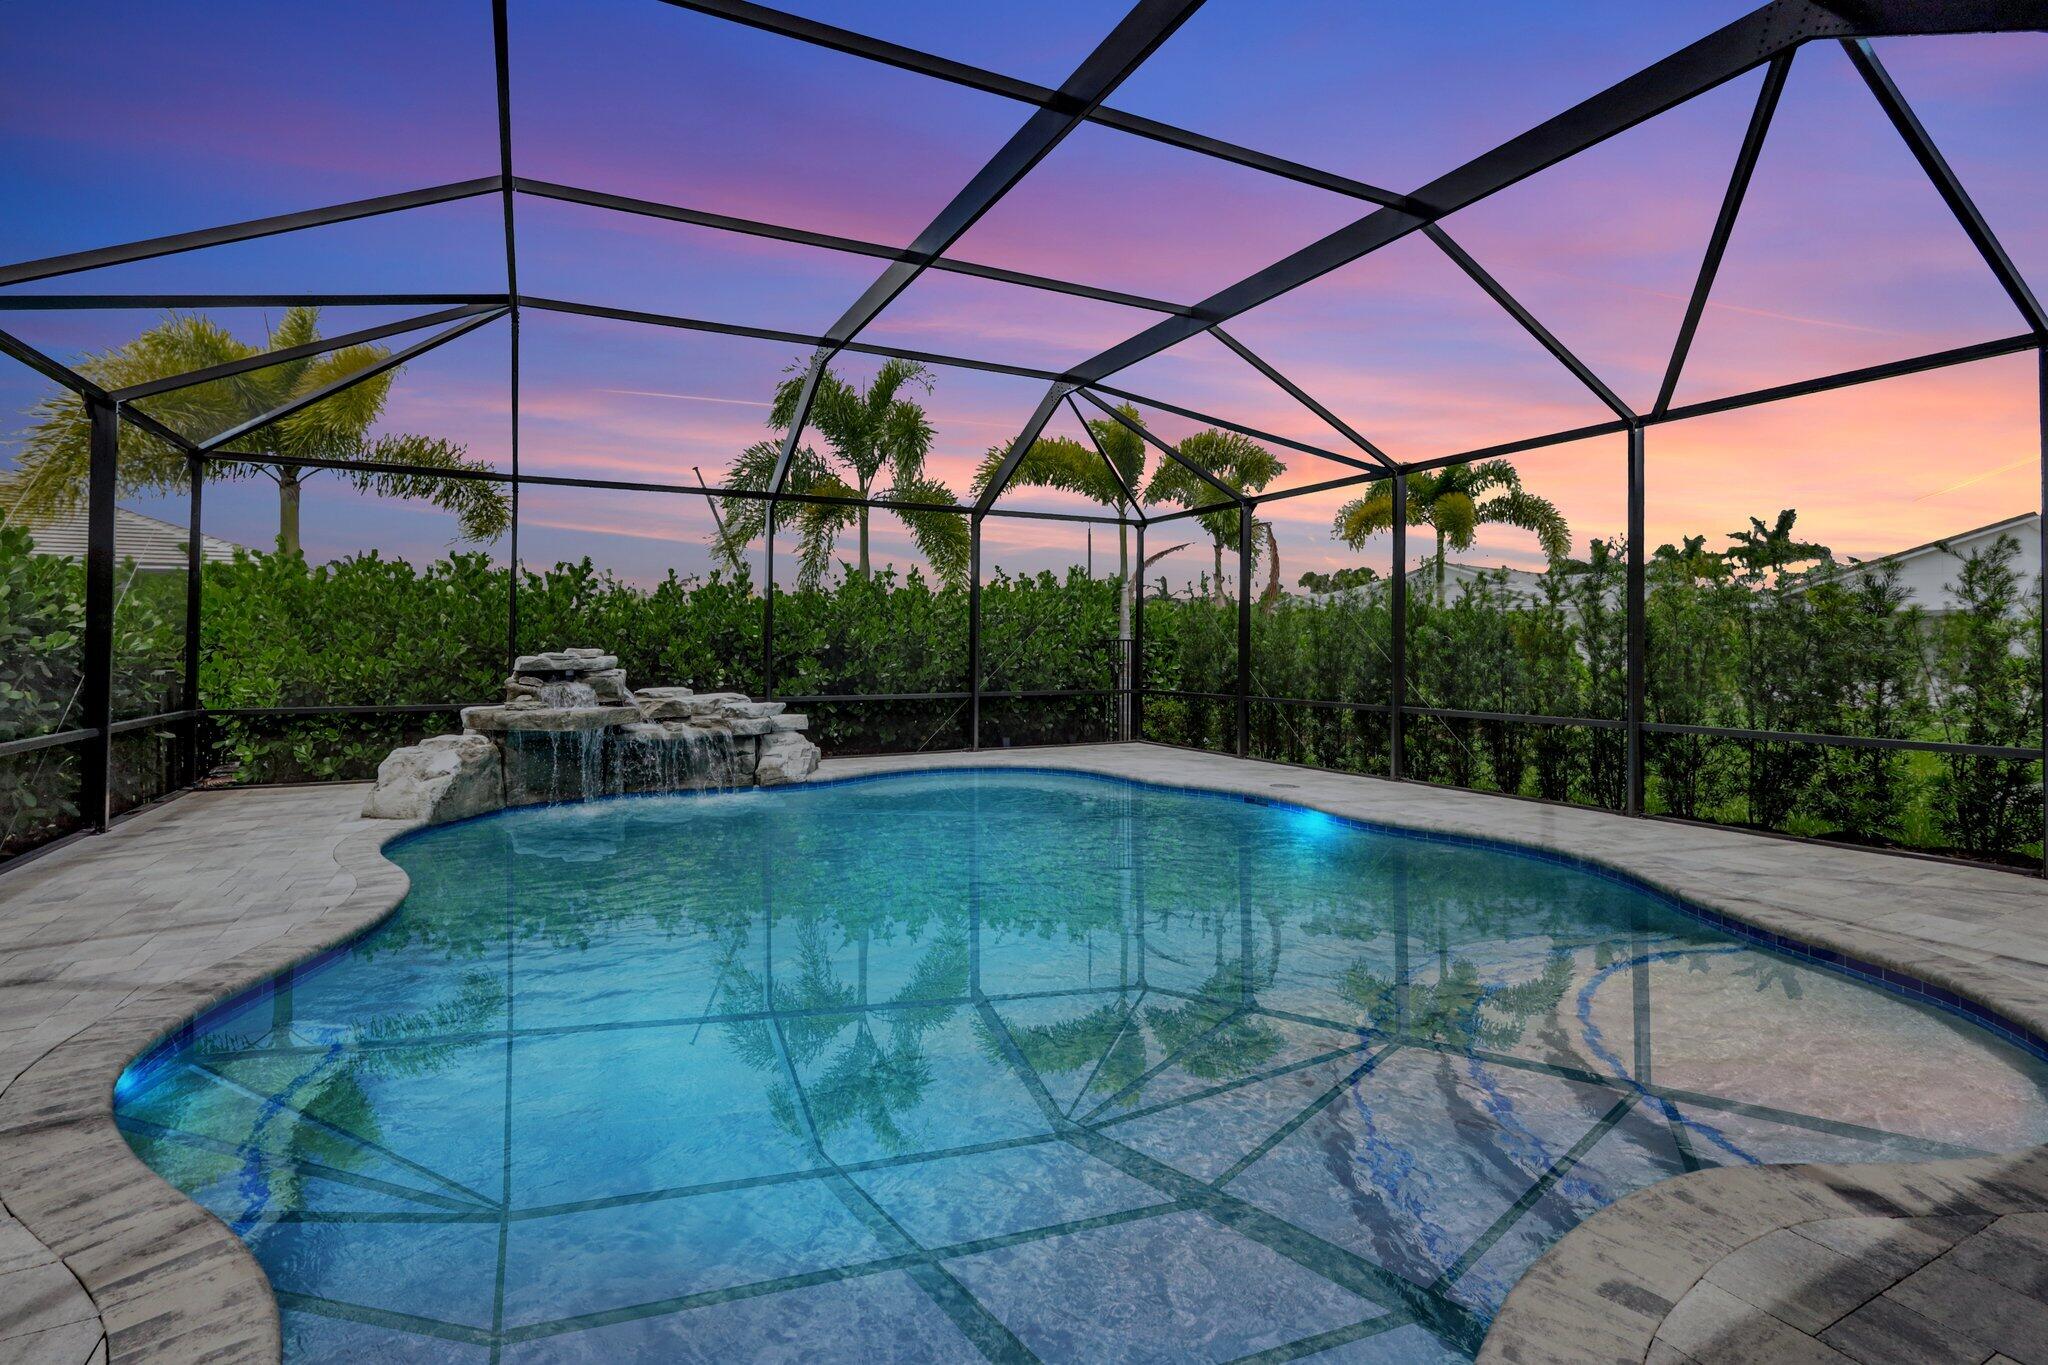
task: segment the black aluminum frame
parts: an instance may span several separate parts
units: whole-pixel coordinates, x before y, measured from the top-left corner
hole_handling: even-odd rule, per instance
[[[512,503],[507,659],[518,649],[518,491],[527,484],[766,500],[762,682],[775,694],[774,540],[781,503],[827,503],[903,511],[914,505],[794,494],[784,484],[823,368],[840,350],[1040,379],[1048,388],[995,478],[972,505],[914,508],[964,515],[970,526],[969,676],[962,691],[811,701],[962,700],[969,706],[969,742],[979,748],[983,698],[1103,695],[1086,689],[1017,692],[984,690],[980,640],[981,522],[991,515],[1127,526],[1137,537],[1134,634],[1122,695],[1131,736],[1141,737],[1149,682],[1145,670],[1143,569],[1147,526],[1232,509],[1239,516],[1238,672],[1231,694],[1200,694],[1235,703],[1237,754],[1246,757],[1252,703],[1340,707],[1387,716],[1389,775],[1405,778],[1405,719],[1411,715],[1624,729],[1627,735],[1627,813],[1643,815],[1644,736],[1657,733],[1960,753],[2019,760],[2048,760],[2045,750],[1656,724],[1645,719],[1643,531],[1648,427],[2026,351],[2038,357],[2043,503],[2048,507],[2048,316],[1870,45],[1871,37],[2048,30],[2040,5],[2023,0],[1775,0],[1407,194],[1115,109],[1105,101],[1198,8],[1202,0],[1140,0],[1057,90],[742,0],[663,0],[670,5],[1015,101],[1032,110],[1023,125],[909,246],[899,247],[521,177],[515,173],[507,0],[492,0],[500,170],[491,176],[0,266],[0,312],[82,308],[190,308],[277,305],[412,305],[436,310],[391,324],[111,393],[0,329],[0,350],[77,394],[92,416],[81,727],[0,744],[0,759],[66,744],[84,747],[84,808],[90,829],[109,826],[108,773],[114,737],[146,726],[182,725],[187,782],[197,778],[201,727],[209,716],[433,713],[454,705],[208,710],[199,695],[201,531],[206,466],[251,460],[309,468],[345,467],[506,482]],[[2018,335],[1677,407],[1671,401],[1796,52],[1812,41],[1837,41],[2028,327]],[[1627,439],[1627,692],[1623,719],[1504,715],[1417,706],[1406,696],[1407,476],[1451,464],[1617,434]],[[1766,72],[1654,406],[1636,413],[1442,228],[1446,216],[1761,65]],[[1237,315],[1418,230],[1612,413],[1613,420],[1421,461],[1399,462],[1223,329]],[[1083,121],[1357,199],[1371,210],[1349,225],[1197,303],[1170,301],[960,260],[946,254],[956,241]],[[526,308],[809,346],[814,356],[770,488],[758,490],[529,475],[519,470],[519,323]],[[519,288],[516,204],[525,195],[881,259],[883,272],[828,330],[817,335],[524,295]],[[1251,689],[1251,520],[1260,504],[1385,479],[1393,481],[1391,695],[1382,703],[1262,697]],[[506,281],[503,294],[23,294],[7,286],[488,195],[502,200]],[[459,471],[282,458],[228,448],[308,404],[502,319],[509,325],[510,471]],[[1218,502],[1166,512],[1146,509],[1130,489],[1128,516],[998,507],[1020,457],[1063,402],[1081,420],[1077,396],[1122,423],[1109,399],[1137,402],[1347,466],[1353,474],[1277,493],[1244,493],[1140,426],[1132,429],[1217,491]],[[111,717],[114,489],[123,422],[185,451],[190,473],[188,592],[182,709],[118,722]],[[858,334],[927,268],[1160,313],[1147,330],[1061,372],[863,343]],[[1205,331],[1340,435],[1357,453],[1334,451],[1150,398],[1109,382],[1122,369]],[[137,400],[326,350],[429,328],[441,329],[327,390],[197,443],[135,408]]]

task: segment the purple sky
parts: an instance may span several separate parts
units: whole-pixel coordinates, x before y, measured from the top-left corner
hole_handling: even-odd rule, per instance
[[[0,259],[17,260],[496,172],[497,150],[488,3],[299,5],[92,3],[13,15],[0,62],[0,173],[16,211],[0,217]],[[897,244],[908,241],[1029,114],[1025,107],[646,0],[512,0],[515,165],[521,174]],[[1117,106],[1406,191],[1750,8],[1744,0],[1443,2],[1425,7],[1211,0],[1111,101]],[[1801,50],[1680,392],[1680,402],[2022,331],[2022,325],[1837,48]],[[1652,536],[1722,531],[1787,505],[1847,553],[1881,553],[2037,505],[2031,361],[2015,358],[1751,413],[1657,428],[1650,437]],[[1759,80],[1754,73],[1453,216],[1444,226],[1632,403],[1652,399]],[[1241,317],[1231,332],[1396,456],[1415,459],[1602,419],[1605,411],[1428,243],[1414,236]],[[957,257],[1193,302],[1362,214],[1367,205],[1096,126],[1069,137],[954,248]],[[529,472],[713,483],[763,427],[767,398],[803,348],[529,312],[524,327],[522,467]],[[875,260],[522,198],[520,282],[529,293],[808,332],[826,328],[878,273]],[[503,289],[500,208],[488,198],[27,285],[34,292]],[[2036,289],[2048,292],[2048,213],[2037,134],[2048,118],[2048,37],[1885,41],[1878,50]],[[1056,369],[1144,328],[1155,314],[929,271],[868,329],[865,340]],[[1121,6],[1075,0],[977,5],[796,0],[789,9],[1054,85],[1120,17]],[[522,549],[532,558],[586,554],[637,579],[707,567],[708,511],[694,499],[528,490]],[[502,322],[407,367],[384,425],[448,436],[495,465],[510,463]],[[1341,437],[1206,336],[1145,362],[1110,382],[1342,451]],[[976,458],[1021,426],[1043,388],[1034,381],[945,369],[925,401],[938,432],[932,471],[964,494]],[[433,555],[450,540],[446,518],[315,486],[305,513],[310,551]],[[1563,506],[1579,540],[1621,530],[1618,443],[1589,442],[1520,457],[1525,480]],[[1327,533],[1341,494],[1273,505],[1285,574],[1386,558],[1337,546]],[[12,313],[4,325],[63,359],[124,341],[151,315]],[[990,562],[1058,568],[1085,555],[1080,528],[991,521]],[[275,526],[268,483],[209,498],[209,530],[260,546]],[[1,463],[42,383],[12,365],[0,370]],[[1467,559],[1536,563],[1526,536],[1489,533]],[[1288,451],[1287,488],[1347,472]],[[908,538],[881,516],[882,557],[909,563]],[[331,332],[395,316],[398,310],[333,311]],[[220,319],[253,340],[269,320],[244,309]],[[1015,506],[1073,507],[1062,495],[1020,491]],[[1173,439],[1197,426],[1158,412],[1153,427]],[[1169,560],[1179,578],[1207,562],[1192,550]]]

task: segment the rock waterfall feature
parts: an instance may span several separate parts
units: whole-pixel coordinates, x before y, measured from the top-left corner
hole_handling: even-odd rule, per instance
[[[808,719],[777,702],[756,702],[739,693],[696,693],[685,687],[629,688],[616,656],[596,649],[578,648],[517,658],[502,703],[465,707],[462,734],[438,736],[395,750],[382,761],[363,815],[441,823],[507,807],[623,794],[773,786],[804,780],[815,770],[821,753],[804,735]]]

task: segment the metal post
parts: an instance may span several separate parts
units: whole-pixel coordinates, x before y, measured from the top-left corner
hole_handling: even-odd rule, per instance
[[[202,499],[204,464],[197,454],[188,455],[189,506],[183,702],[181,709],[196,713],[200,707],[200,683],[203,566],[202,543]],[[184,785],[196,784],[198,780],[201,718],[194,713],[183,722],[183,759]]]
[[[968,679],[970,698],[970,748],[977,750],[981,747],[980,738],[981,685],[982,679],[980,625],[981,595],[981,515],[976,513],[970,516],[970,568],[968,626]]]
[[[1391,677],[1389,718],[1390,736],[1390,776],[1398,781],[1406,776],[1404,714],[1406,685],[1407,623],[1407,486],[1405,473],[1397,473],[1393,479],[1391,584],[1390,591]]]
[[[2048,347],[2037,352],[2038,395],[2037,408],[2040,430],[2040,469],[2041,489],[2040,518],[2037,528],[2040,554],[2038,584],[2044,596],[2044,610],[2040,613],[2042,673],[2039,680],[2042,711],[2043,785],[2044,818],[2048,818]],[[2044,876],[2048,876],[2048,838],[2044,838]]]
[[[1249,709],[1251,650],[1252,506],[1248,498],[1239,502],[1238,660],[1236,694],[1236,750],[1240,758],[1249,757]]]
[[[512,150],[510,71],[507,0],[493,0],[492,13],[500,169],[500,188],[506,263],[506,302],[509,309],[509,455],[513,479],[509,488],[510,516],[508,544],[507,650],[505,662],[508,674],[519,653],[518,601],[520,569],[519,544],[520,500],[520,313],[515,222],[514,172]]]
[[[1628,428],[1626,610],[1626,719],[1627,727],[1625,812],[1634,815],[1644,815],[1644,751],[1646,622],[1645,617],[1645,436],[1640,422],[1632,422]]]
[[[112,659],[114,600],[115,539],[114,505],[118,466],[120,409],[110,402],[88,398],[87,403],[90,428],[85,599],[85,629],[81,667],[82,720],[97,733],[87,745],[81,783],[80,810],[95,830],[104,831],[109,824],[111,787]]]
[[[1135,526],[1135,554],[1132,571],[1135,579],[1128,589],[1132,596],[1132,630],[1129,645],[1131,652],[1129,678],[1130,698],[1129,705],[1130,727],[1128,738],[1138,740],[1143,739],[1143,704],[1145,685],[1144,577],[1145,555],[1145,525],[1141,522]]]
[[[518,479],[518,420],[519,398],[518,367],[518,323],[516,311],[511,320],[511,346],[512,350],[510,392],[511,416],[511,458],[514,477],[509,486],[508,588],[507,605],[507,647],[506,668],[508,675],[520,653],[518,614],[519,581],[521,568],[519,545],[520,503],[520,483]]]
[[[764,698],[772,700],[775,688],[774,624],[776,501],[771,497],[766,511],[764,527],[765,541],[765,574],[763,612],[763,633],[762,687]]]
[[[520,568],[519,535],[520,513],[520,483],[517,478],[518,456],[518,382],[517,373],[518,325],[515,314],[512,323],[512,343],[513,354],[511,387],[512,429],[511,455],[514,477],[509,486],[508,590],[507,605],[507,651],[506,666],[508,674],[520,653],[519,642],[518,603]]]

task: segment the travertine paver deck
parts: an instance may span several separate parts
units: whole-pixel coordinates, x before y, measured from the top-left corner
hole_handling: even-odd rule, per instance
[[[0,877],[0,1348],[5,1360],[274,1360],[277,1310],[259,1269],[233,1235],[136,1161],[111,1123],[111,1085],[125,1062],[161,1032],[213,999],[377,921],[399,900],[406,879],[376,850],[405,826],[358,819],[362,787],[196,794]],[[1555,1247],[1514,1292],[1486,1348],[1496,1360],[1983,1359],[2048,1360],[2048,1216],[2048,1151],[1917,1166],[1726,1168],[1679,1178],[1620,1201]],[[2023,877],[1146,746],[831,760],[821,776],[979,764],[1059,766],[1195,787],[1254,792],[1358,818],[1498,838],[1601,860],[1751,923],[1902,969],[1990,1005],[2036,1031],[2048,1031],[2048,890]]]

